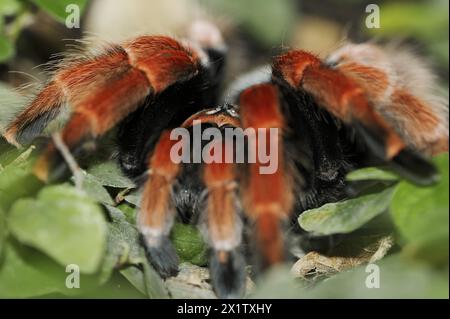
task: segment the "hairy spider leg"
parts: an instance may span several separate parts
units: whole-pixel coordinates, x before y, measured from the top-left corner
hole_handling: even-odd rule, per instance
[[[297,90],[304,90],[313,96],[319,105],[344,122],[353,126],[364,139],[370,150],[379,158],[405,177],[419,184],[430,184],[435,182],[438,175],[435,168],[420,154],[409,148],[392,126],[377,112],[369,101],[363,88],[339,70],[331,69],[315,56],[305,51],[291,51],[274,59],[273,68],[273,78],[286,82],[293,88]]]
[[[171,160],[170,155],[171,150],[177,140],[170,140],[170,131],[164,131],[161,135],[149,160],[148,165],[148,177],[143,187],[140,211],[138,212],[137,222],[149,259],[159,273],[165,277],[171,276],[176,274],[178,270],[178,257],[168,237],[176,215],[176,208],[174,207],[172,198],[173,186],[181,169],[181,165]]]
[[[339,71],[331,69],[324,65],[320,59],[310,53],[303,51],[290,51],[284,55],[274,58],[273,71],[275,76],[279,75],[294,88],[303,89],[312,94],[322,107],[326,108],[331,113],[342,120],[347,123],[358,124],[360,123],[367,132],[379,154],[388,159],[392,158],[404,148],[404,144],[400,138],[371,107],[364,95],[363,89],[358,86],[354,82]]]
[[[60,112],[65,99],[62,88],[59,83],[55,81],[52,81],[45,86],[31,102],[28,107],[11,122],[4,133],[5,138],[9,143],[18,147],[22,144],[27,144],[46,127],[49,122],[55,118]]]
[[[221,161],[217,162],[213,159],[206,157],[203,172],[203,178],[207,192],[207,200],[205,209],[207,236],[212,249],[209,267],[213,287],[219,297],[224,298],[238,298],[244,295],[246,282],[245,259],[239,248],[242,238],[243,225],[240,214],[239,201],[237,197],[237,177],[236,164],[225,162],[226,152],[234,153],[233,141],[225,139],[222,141],[217,141],[210,145],[211,149],[207,150],[209,155],[214,156],[213,152],[219,148],[222,150],[221,157]],[[218,118],[219,121],[223,120]]]
[[[363,88],[373,105],[382,105],[379,109],[387,121],[397,128],[399,133],[407,143],[424,154],[435,155],[448,151],[449,146],[448,139],[448,125],[445,112],[440,110],[430,102],[428,103],[406,88],[400,86],[393,82],[387,74],[378,68],[354,62],[347,62],[337,67],[340,71],[355,81],[359,86]]]
[[[435,155],[439,153],[448,151],[448,102],[438,91],[439,86],[429,66],[425,61],[414,54],[413,50],[398,44],[390,44],[383,47],[379,46],[374,43],[346,43],[327,57],[326,61],[331,67],[339,70],[359,84],[363,89],[376,110],[382,114],[386,121],[392,125],[408,145],[426,155]]]
[[[199,66],[199,60],[196,53],[190,50],[171,38],[158,36],[142,36],[120,46],[112,47],[102,55],[83,60],[68,61],[66,66],[57,71],[52,82],[59,85],[55,88],[51,86],[46,88],[29,107],[18,118],[21,122],[14,122],[6,132],[9,140],[14,141],[16,135],[20,135],[24,128],[31,130],[31,127],[42,126],[37,109],[49,102],[48,91],[60,89],[57,93],[64,92],[64,98],[71,106],[73,114],[62,131],[63,140],[70,150],[74,150],[82,142],[87,139],[95,138],[104,134],[129,114],[136,110],[144,99],[150,95],[154,96],[163,91],[174,83],[188,80],[197,74]],[[35,174],[42,180],[48,180],[49,171],[56,165],[61,164],[61,158],[51,142],[44,153],[38,160],[35,167]],[[54,99],[50,100],[54,110],[62,99],[61,94],[55,94]]]
[[[283,155],[282,135],[285,123],[280,110],[278,90],[273,84],[260,84],[249,88],[243,91],[240,96],[240,113],[243,128],[265,129],[266,136],[255,135],[253,139],[256,146],[255,151],[259,152],[259,139],[266,138],[266,147],[277,147],[278,167],[274,174],[262,174],[260,169],[264,166],[257,155],[255,163],[248,163],[248,178],[242,189],[244,212],[254,224],[256,245],[262,259],[262,267],[266,267],[283,261],[285,257],[283,233],[281,229],[282,223],[288,220],[293,207],[293,185]],[[268,131],[271,127],[279,130],[275,140],[270,136]]]

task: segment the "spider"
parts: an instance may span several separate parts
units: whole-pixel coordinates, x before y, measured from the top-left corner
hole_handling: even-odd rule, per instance
[[[26,108],[10,124],[3,135],[14,146],[29,143],[59,114],[66,103],[71,107],[72,115],[61,131],[62,141],[75,156],[83,151],[83,145],[102,136],[117,126],[118,160],[123,172],[141,182],[142,196],[137,222],[149,260],[163,277],[176,275],[178,267],[178,257],[168,237],[175,218],[200,224],[210,248],[210,269],[212,285],[217,295],[224,298],[242,297],[245,289],[246,265],[243,243],[248,241],[261,271],[287,259],[284,230],[304,210],[348,197],[345,175],[354,169],[375,165],[386,165],[411,181],[423,185],[432,184],[438,174],[428,158],[432,155],[448,151],[448,108],[433,92],[433,77],[421,60],[405,50],[394,50],[369,43],[355,44],[347,43],[323,60],[311,53],[300,50],[288,51],[273,58],[270,73],[243,78],[221,101],[222,84],[227,52],[220,32],[210,24],[194,27],[190,39],[180,41],[164,36],[141,36],[121,44],[110,45],[101,53],[68,58],[59,63],[52,77]],[[213,126],[223,133],[226,128],[278,129],[276,139],[269,139],[268,145],[276,143],[279,163],[273,174],[261,174],[262,161],[239,163],[204,160],[200,163],[177,163],[170,159],[170,151],[178,141],[171,139],[171,130],[180,126],[192,131],[200,121],[203,131]],[[63,174],[65,163],[54,142],[50,141],[36,162],[33,173],[43,181],[52,180]],[[224,150],[236,151],[229,138],[224,137],[216,146]],[[248,225],[250,232],[244,233],[244,225]],[[260,140],[265,135],[258,135],[253,139]]]

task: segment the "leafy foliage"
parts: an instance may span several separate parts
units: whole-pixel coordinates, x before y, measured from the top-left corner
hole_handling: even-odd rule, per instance
[[[365,285],[369,271],[365,264],[348,271],[340,273],[327,280],[319,282],[312,288],[304,288],[310,285],[306,282],[293,282],[286,269],[275,269],[260,280],[260,286],[252,293],[251,298],[266,298],[272,296],[271,291],[281,292],[276,297],[285,298],[448,298],[448,258],[449,202],[448,198],[449,182],[449,159],[447,153],[433,159],[441,172],[441,181],[434,186],[426,188],[416,186],[406,181],[400,180],[398,185],[385,188],[376,194],[366,195],[339,203],[327,204],[319,208],[305,212],[306,217],[300,216],[299,222],[317,233],[330,234],[350,231],[360,227],[353,227],[356,223],[365,222],[375,216],[373,206],[379,206],[380,210],[374,210],[380,213],[381,207],[389,210],[397,230],[401,236],[401,250],[376,263],[380,272],[380,287],[372,290]],[[372,178],[382,180],[386,177],[393,178],[375,169],[364,169],[352,173],[349,179],[358,180],[366,180]],[[359,229],[358,234],[350,235],[349,240],[361,240]],[[356,212],[355,221],[348,217],[348,211]]]
[[[134,297],[157,298],[177,297],[190,298],[210,296],[207,269],[207,246],[196,227],[176,222],[170,237],[180,258],[181,280],[177,284],[174,277],[163,281],[152,267],[141,244],[135,221],[140,199],[135,183],[123,175],[115,162],[101,160],[87,167],[81,189],[76,189],[69,179],[66,184],[43,185],[30,173],[36,149],[17,150],[7,145],[0,139],[0,297],[9,298],[78,296],[76,297]],[[351,182],[373,181],[372,187],[352,198],[304,212],[299,218],[300,225],[308,231],[306,237],[320,240],[324,235],[345,236],[334,252],[334,261],[343,262],[320,278],[310,275],[295,280],[286,266],[272,270],[258,281],[250,297],[326,298],[448,298],[448,153],[434,159],[441,172],[441,181],[432,188],[417,187],[380,168],[366,168],[351,173],[346,178]],[[426,44],[430,52],[440,59],[441,64],[448,67],[448,32],[438,32],[448,28],[448,3],[444,0],[432,0],[433,6],[422,3],[385,3],[382,8],[381,29],[371,29],[366,32],[379,36],[412,36]],[[295,24],[295,8],[292,1],[269,0],[261,7],[258,1],[233,1],[209,0],[205,5],[234,17],[245,32],[266,48],[278,46]],[[39,8],[60,22],[64,22],[67,15],[66,8],[67,4],[76,4],[83,10],[89,0],[0,0],[0,63],[8,62],[15,55],[15,43],[33,8]],[[368,289],[365,283],[368,274],[365,265],[367,260],[355,262],[354,257],[368,251],[375,256],[379,250],[371,248],[382,238],[394,238],[395,246],[393,250],[384,249],[381,258],[371,258],[380,269],[381,280],[379,289]],[[22,97],[1,84],[0,89],[0,132],[15,111],[15,106]],[[68,273],[64,267],[68,264],[77,264],[81,271],[81,289],[69,289],[65,284]],[[186,282],[197,275],[194,284]],[[318,267],[313,264],[310,269],[317,271]],[[118,285],[125,288],[118,292]]]
[[[28,248],[16,244],[12,242],[8,241],[5,245],[3,253],[3,261],[0,270],[0,297],[5,298],[22,298],[40,296],[52,293],[64,293],[65,289],[65,271],[55,263],[41,254]]]
[[[173,228],[171,238],[175,248],[182,262],[188,261],[193,264],[201,266],[205,266],[207,263],[207,248],[205,244],[201,235],[197,229],[192,226],[180,223],[176,223]]]
[[[118,205],[113,201],[114,194],[130,189],[134,184],[122,175],[111,162],[93,165],[86,174],[83,189],[79,190],[69,184],[45,186],[34,180],[29,170],[34,158],[34,147],[19,152],[7,147],[0,160],[0,253],[3,261],[0,267],[0,297],[28,297],[49,295],[86,296],[111,296],[104,291],[121,276],[131,284],[123,294],[152,298],[166,298],[170,296],[168,288],[149,263],[141,245],[135,223],[139,195],[126,195],[136,197],[135,204],[124,202]],[[448,154],[435,158],[443,177],[435,187],[421,188],[400,180],[396,181],[394,176],[375,169],[366,169],[352,173],[349,179],[354,181],[378,179],[378,186],[357,197],[338,203],[331,203],[304,213],[298,220],[314,236],[326,234],[348,233],[349,239],[340,246],[350,247],[350,242],[373,242],[372,235],[365,234],[363,230],[390,207],[392,218],[400,236],[401,251],[377,262],[383,277],[381,290],[368,290],[363,284],[367,275],[363,265],[314,284],[312,288],[302,280],[293,281],[287,270],[275,270],[251,293],[252,297],[286,297],[293,298],[356,297],[367,298],[390,297],[446,297],[444,278],[448,278],[448,196]],[[176,223],[170,235],[181,261],[203,266],[207,264],[207,248],[198,230],[194,226]],[[82,273],[82,289],[74,291],[65,286],[66,275],[65,266],[72,263],[78,264]],[[173,281],[167,282],[175,295],[190,285],[176,286]],[[210,295],[205,289],[199,296]],[[410,285],[411,289],[402,289],[406,284]]]
[[[123,175],[118,166],[116,162],[104,162],[106,163],[101,163],[97,165],[92,166],[88,171],[96,180],[104,186],[119,188],[132,188],[135,186],[133,182],[125,176]]]
[[[273,292],[277,292],[277,298],[324,299],[328,298],[335,299],[339,298],[366,299],[377,298],[381,299],[416,298],[448,298],[448,270],[440,271],[419,263],[410,263],[399,255],[386,257],[378,263],[380,278],[379,288],[367,288],[366,281],[371,269],[361,266],[349,271],[340,273],[318,284],[312,288],[306,288],[306,282],[293,281],[287,268],[274,269],[264,276],[257,284],[257,289],[251,294],[249,298],[273,298]]]
[[[4,242],[7,234],[6,227],[6,218],[5,213],[1,207],[0,208],[0,256],[1,256],[3,252]]]
[[[63,265],[77,264],[82,272],[91,273],[96,271],[103,257],[106,235],[106,223],[102,212],[97,204],[83,192],[68,185],[57,185],[44,188],[38,195],[36,199],[21,199],[15,202],[8,216],[8,224],[11,234],[21,242],[39,249]]]
[[[406,244],[404,248],[408,255],[422,258],[427,261],[442,265],[448,264],[449,252],[449,201],[448,197],[449,191],[449,180],[448,153],[435,158],[435,162],[441,170],[441,178],[438,184],[431,188],[421,188],[404,181],[400,182],[391,206],[394,221]]]
[[[336,203],[330,203],[318,208],[309,210],[302,213],[299,218],[300,226],[307,231],[323,235],[329,235],[339,233],[348,233],[357,229],[379,214],[385,211],[388,207],[394,192],[395,186],[387,186],[384,190],[371,194],[361,196],[357,198],[351,199]]]

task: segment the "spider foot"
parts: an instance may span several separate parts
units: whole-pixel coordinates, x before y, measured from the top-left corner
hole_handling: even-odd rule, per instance
[[[212,284],[218,297],[227,299],[242,298],[245,292],[246,275],[245,268],[245,261],[241,253],[235,250],[233,251],[225,251],[214,251],[210,260],[210,273]]]
[[[436,168],[433,164],[418,153],[409,149],[403,149],[402,151],[389,162],[388,161],[388,166],[392,168],[396,172],[400,175],[406,178],[412,182],[416,184],[426,186],[431,185],[437,182],[439,178],[439,173]]]
[[[149,261],[155,269],[163,278],[167,278],[172,276],[176,276],[178,272],[179,259],[175,250],[170,240],[167,236],[163,236],[158,239],[157,243],[151,243],[142,235],[141,240],[143,241],[146,251],[146,255]]]

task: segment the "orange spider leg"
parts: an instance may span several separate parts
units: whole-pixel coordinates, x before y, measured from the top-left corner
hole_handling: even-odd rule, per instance
[[[103,134],[107,131],[130,112],[137,108],[138,104],[148,93],[149,86],[146,77],[138,70],[134,69],[130,69],[120,78],[106,86],[102,86],[98,88],[92,88],[92,94],[84,96],[79,103],[74,105],[74,111],[70,119],[62,131],[62,139],[69,149],[73,150],[82,142],[86,139],[94,138]],[[56,158],[55,154],[56,148],[51,142],[45,151],[38,160],[34,168],[34,172],[37,177],[44,181],[48,180],[48,176],[50,168],[54,167]]]
[[[86,138],[95,138],[105,133],[126,116],[135,110],[147,96],[157,94],[176,82],[186,80],[196,75],[198,71],[199,63],[197,55],[174,40],[167,37],[149,36],[143,36],[121,46],[113,47],[103,54],[90,59],[70,61],[54,75],[53,84],[44,89],[27,109],[18,116],[18,120],[13,122],[5,134],[10,142],[14,142],[24,128],[39,124],[39,116],[44,112],[55,109],[61,100],[67,101],[72,107],[73,115],[62,132],[63,140],[68,146],[72,150]],[[36,175],[45,182],[48,178],[49,170],[55,163],[55,148],[51,143],[37,163],[35,170]]]
[[[334,68],[340,71],[353,80],[364,89],[366,95],[375,108],[397,132],[411,148],[417,150],[426,155],[435,155],[439,153],[448,151],[448,103],[436,89],[437,85],[436,80],[426,63],[414,55],[413,51],[405,47],[396,45],[388,45],[384,48],[374,44],[366,43],[357,44],[347,43],[329,56],[328,61],[332,62]]]
[[[235,248],[240,243],[240,237],[239,228],[235,225],[239,223],[236,208],[236,198],[235,194],[236,188],[236,178],[234,170],[234,164],[230,163],[219,163],[213,162],[205,164],[204,171],[204,181],[208,192],[207,209],[207,223],[210,240],[214,248],[219,251],[224,252]],[[222,259],[227,255],[221,253]]]
[[[280,74],[287,83],[296,89],[303,89],[313,95],[320,105],[337,117],[348,123],[359,124],[375,151],[377,151],[382,158],[391,159],[397,155],[406,145],[399,136],[373,108],[367,99],[364,90],[355,82],[344,74],[337,70],[331,69],[322,64],[320,60],[312,54],[302,51],[292,51],[275,59],[274,64],[274,76]]]
[[[44,129],[47,124],[59,114],[61,107],[64,102],[64,95],[61,86],[55,80],[46,85],[36,97],[35,97],[26,110],[19,114],[15,120],[11,122],[4,133],[5,138],[9,143],[18,147],[22,144],[27,143],[36,135],[40,133]]]
[[[168,37],[160,36],[142,36],[124,45],[124,47],[128,55],[129,61],[131,65],[145,73],[155,93],[161,92],[174,83],[187,80],[191,78],[197,74],[200,62],[198,54],[191,50],[185,47],[177,41]]]
[[[384,72],[374,67],[368,66],[354,62],[348,62],[338,66],[339,70],[351,78],[363,88],[372,104],[379,105],[380,112],[384,115],[385,119],[398,128],[398,132],[406,138],[413,147],[424,153],[434,155],[448,151],[448,129],[443,125],[442,120],[430,104],[428,104],[406,89],[395,85]]]
[[[170,156],[171,150],[177,141],[170,139],[170,131],[165,131],[161,135],[157,144],[149,160],[149,176],[143,188],[140,210],[137,219],[137,223],[144,240],[150,259],[159,272],[164,276],[169,276],[175,274],[178,268],[178,257],[168,237],[176,214],[176,210],[173,206],[172,195],[173,185],[181,168],[180,165],[171,160]]]
[[[389,112],[391,116],[401,120],[397,121],[400,127],[412,141],[412,145],[417,149],[425,154],[436,155],[449,151],[449,138],[448,127],[442,124],[440,119],[425,103],[415,96],[404,90],[399,89],[394,91],[391,97],[392,105]]]
[[[256,163],[249,164],[249,174],[247,183],[242,191],[244,210],[251,220],[255,222],[256,238],[258,248],[263,258],[263,265],[266,266],[283,261],[284,255],[283,235],[281,229],[281,222],[286,220],[291,212],[293,203],[292,190],[292,183],[289,177],[283,158],[282,131],[284,127],[284,121],[280,110],[278,92],[272,84],[260,84],[243,91],[240,97],[240,111],[243,128],[266,129],[266,135],[257,134],[254,139],[257,154],[259,150],[259,139],[266,138],[266,147],[276,147],[278,159],[278,169],[272,174],[263,174],[261,169],[264,165],[256,156]],[[279,131],[274,138],[267,130],[275,127]]]
[[[236,181],[235,163],[225,163],[225,156],[226,152],[233,152],[232,144],[225,140],[212,145],[211,144],[210,155],[218,148],[222,148],[222,160],[219,162],[207,160],[204,167],[203,179],[208,193],[206,209],[207,231],[210,242],[214,251],[213,251],[210,262],[210,273],[213,286],[219,296],[230,298],[237,298],[243,296],[245,288],[245,262],[243,256],[237,249],[240,244],[242,236],[242,224],[237,203],[236,190],[237,186]]]

